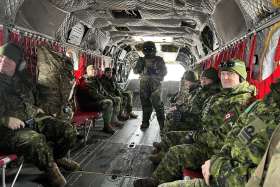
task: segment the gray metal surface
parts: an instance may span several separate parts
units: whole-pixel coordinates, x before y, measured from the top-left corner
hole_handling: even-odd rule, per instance
[[[134,179],[141,177],[151,176],[154,167],[147,157],[150,153],[152,149],[152,143],[155,141],[160,141],[159,131],[159,127],[153,112],[150,127],[144,131],[140,130],[141,118],[141,111],[135,111],[139,115],[138,119],[128,120],[123,128],[116,128],[117,132],[112,136],[102,132],[102,121],[99,120],[91,133],[91,137],[86,145],[80,144],[71,151],[71,157],[80,163],[83,171],[81,171],[70,173],[64,173],[68,182],[67,187],[132,187]],[[47,181],[42,172],[41,172],[32,165],[26,164],[23,169],[16,184],[16,187],[37,187],[42,186],[47,187],[48,185]],[[9,183],[12,179],[13,173],[10,169],[11,177],[7,177]]]

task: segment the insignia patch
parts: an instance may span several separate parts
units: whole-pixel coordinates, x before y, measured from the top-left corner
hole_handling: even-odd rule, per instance
[[[235,113],[233,112],[228,112],[224,117],[224,122],[228,122],[231,118],[235,116]]]

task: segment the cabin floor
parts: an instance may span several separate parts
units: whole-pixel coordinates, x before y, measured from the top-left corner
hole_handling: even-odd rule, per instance
[[[150,127],[144,131],[140,130],[140,126],[142,117],[142,112],[138,111],[133,111],[140,116],[136,119],[131,119],[125,122],[125,126],[120,129],[115,129],[118,131],[112,136],[102,132],[103,125],[101,119],[97,121],[95,127],[91,130],[89,138],[85,146],[81,141],[71,152],[71,158],[81,163],[82,171],[67,173],[63,172],[68,182],[67,187],[132,187],[135,179],[143,177],[151,176],[154,167],[147,157],[150,153],[152,149],[152,143],[156,141],[160,141],[159,128],[154,112],[151,117]],[[25,163],[17,181],[15,187],[36,187],[41,186],[48,187],[47,182],[42,172],[41,172],[32,165]],[[12,179],[15,173],[8,170],[9,175],[7,178],[7,186],[11,186]]]

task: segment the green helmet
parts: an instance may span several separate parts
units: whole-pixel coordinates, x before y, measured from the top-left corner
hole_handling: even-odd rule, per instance
[[[241,76],[245,81],[247,77],[246,67],[245,62],[239,59],[230,59],[230,60],[223,62],[219,65],[220,71],[232,71],[236,73]]]
[[[198,80],[197,76],[194,71],[191,71],[187,70],[184,74],[182,78],[182,80],[187,80],[192,82],[196,82]]]

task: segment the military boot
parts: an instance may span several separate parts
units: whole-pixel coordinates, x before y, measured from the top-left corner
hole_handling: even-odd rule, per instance
[[[69,159],[68,159],[64,157],[65,158],[57,159],[56,161],[57,165],[62,168],[68,171],[76,171],[80,170],[80,164],[73,160]]]
[[[137,115],[132,112],[130,112],[129,115],[129,117],[133,119],[137,119],[138,117],[138,115]]]
[[[145,129],[149,128],[149,122],[147,123],[142,122],[141,127],[140,125],[140,129],[144,130]]]
[[[66,184],[67,183],[65,178],[64,177],[61,173],[56,163],[53,163],[51,168],[47,169],[46,173],[48,178],[49,184],[50,182],[51,187],[64,187]]]
[[[112,126],[116,127],[120,127],[120,128],[124,126],[124,123],[118,120],[114,120],[116,121],[112,122]]]
[[[157,165],[161,162],[163,155],[163,154],[159,152],[160,153],[154,154],[153,154],[149,156],[148,157],[149,160],[153,162],[152,163],[155,165]]]
[[[112,127],[111,125],[106,125],[105,127],[104,125],[103,132],[111,134],[114,134],[115,132],[115,131]]]
[[[157,180],[153,178],[142,178],[144,179],[139,179],[134,181],[133,185],[135,186],[133,187],[157,187],[159,184],[158,180]]]

